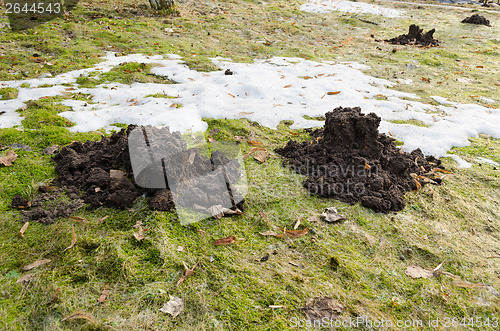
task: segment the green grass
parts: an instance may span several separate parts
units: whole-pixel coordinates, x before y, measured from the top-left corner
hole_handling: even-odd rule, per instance
[[[22,239],[19,235],[20,212],[9,207],[14,194],[34,198],[40,185],[49,183],[56,175],[51,157],[41,153],[45,147],[101,138],[98,133],[73,133],[68,130],[73,124],[57,114],[70,109],[58,103],[65,99],[88,100],[88,95],[70,93],[66,95],[29,102],[20,113],[23,117],[22,128],[0,129],[0,145],[19,143],[31,146],[32,152],[17,150],[18,158],[11,167],[0,167],[0,326],[4,329],[39,329],[56,330],[79,329],[292,330],[291,318],[306,319],[301,309],[309,297],[330,296],[347,308],[344,317],[366,316],[374,320],[426,320],[446,317],[491,319],[500,315],[500,299],[482,288],[459,288],[445,275],[431,279],[412,279],[403,273],[408,265],[415,264],[431,270],[444,261],[442,269],[473,283],[487,283],[500,290],[499,259],[489,257],[498,254],[500,223],[500,170],[476,160],[477,155],[500,163],[500,139],[472,138],[469,146],[450,151],[474,163],[471,169],[459,169],[448,157],[442,160],[451,172],[440,186],[427,186],[406,196],[407,208],[396,214],[382,215],[358,206],[310,196],[302,186],[303,177],[282,166],[282,159],[272,151],[290,139],[308,140],[304,130],[291,130],[284,120],[275,131],[246,120],[206,120],[209,129],[203,134],[219,141],[234,141],[235,135],[261,143],[272,155],[263,165],[250,157],[244,161],[249,184],[244,215],[204,221],[181,227],[175,213],[150,211],[141,197],[129,211],[111,209],[81,210],[76,215],[91,220],[87,223],[63,218],[48,226],[32,222]],[[209,59],[219,55],[242,63],[273,56],[291,56],[320,60],[358,61],[369,65],[368,74],[394,81],[398,78],[414,80],[410,85],[398,84],[396,89],[417,94],[425,102],[432,103],[431,95],[440,95],[453,101],[483,104],[476,96],[492,97],[498,78],[494,65],[498,60],[498,29],[458,25],[457,11],[419,9],[402,4],[397,6],[413,13],[425,30],[436,26],[436,37],[443,42],[443,47],[427,49],[389,45],[373,40],[389,38],[406,31],[413,18],[389,19],[382,16],[336,13],[318,15],[298,11],[301,1],[281,1],[264,2],[236,0],[231,2],[178,2],[178,14],[155,13],[135,1],[81,2],[70,15],[19,33],[0,28],[0,80],[33,78],[47,72],[54,75],[95,65],[106,52],[181,55],[192,69],[204,71],[218,70]],[[129,84],[136,82],[172,83],[151,73],[150,65],[126,62],[107,73],[77,78],[79,86],[93,87],[106,82]],[[298,220],[311,232],[297,239],[266,237],[259,234],[276,226],[291,229]],[[349,219],[337,225],[309,219],[332,205]],[[175,319],[159,311],[171,294],[185,300],[185,310]],[[246,239],[235,246],[212,246],[213,240],[230,236]],[[137,243],[132,226],[140,219],[148,229],[145,240]],[[74,311],[85,311],[93,316],[95,323],[84,320],[62,321]],[[23,266],[44,257],[53,261],[30,272],[22,271]],[[183,261],[190,267],[198,262],[194,275],[176,286],[183,273]],[[27,285],[15,284],[18,277],[33,272],[33,280]],[[104,305],[97,301],[107,283],[111,291]],[[2,100],[15,96],[16,90],[2,88]],[[72,241],[72,225],[78,238],[74,247],[65,251]],[[240,143],[243,154],[251,152],[250,143]],[[456,78],[466,78],[479,83],[464,84]],[[498,16],[490,16],[494,26],[498,25]],[[163,93],[151,97],[175,98]],[[405,124],[424,125],[418,121],[411,120]],[[29,57],[38,52],[42,61]],[[359,17],[379,24],[369,25]],[[499,107],[498,100],[489,107]],[[268,253],[269,260],[260,262]]]
[[[14,88],[0,88],[0,100],[5,100],[16,99],[18,95],[18,90]]]

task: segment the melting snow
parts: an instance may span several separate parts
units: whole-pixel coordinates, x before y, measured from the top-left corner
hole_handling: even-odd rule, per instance
[[[24,102],[46,96],[54,96],[65,92],[93,94],[92,103],[67,99],[63,103],[73,109],[59,114],[76,124],[69,130],[76,131],[91,131],[103,128],[111,129],[113,123],[167,125],[174,130],[205,130],[207,126],[201,118],[247,118],[274,129],[282,120],[293,120],[292,129],[323,125],[321,121],[307,120],[303,116],[321,116],[338,106],[351,107],[360,106],[365,113],[374,112],[383,119],[380,130],[404,142],[404,149],[409,151],[420,147],[425,154],[443,156],[454,146],[468,146],[468,137],[474,137],[481,133],[500,138],[500,111],[473,104],[449,103],[445,98],[433,97],[441,104],[436,106],[419,102],[416,95],[400,92],[390,88],[395,84],[389,81],[365,75],[361,70],[369,68],[358,63],[315,62],[297,58],[274,58],[267,60],[258,60],[253,63],[235,63],[219,58],[212,61],[223,70],[205,73],[189,69],[178,56],[170,55],[166,58],[159,56],[132,55],[117,57],[112,53],[108,53],[104,61],[93,68],[75,71],[48,78],[0,82],[1,86],[14,87],[20,91],[17,99],[0,101],[0,110],[5,112],[0,118],[0,127],[10,127],[21,124],[22,119],[15,110],[24,106]],[[129,85],[110,83],[100,85],[95,88],[81,88],[75,82],[77,77],[94,72],[107,72],[120,63],[133,61],[158,64],[151,72],[173,79],[178,84],[148,84],[136,83]],[[393,120],[411,120],[420,120],[429,127],[390,123]],[[148,96],[157,93],[165,94],[176,98],[159,98]],[[57,84],[51,87],[37,88],[43,84]],[[225,69],[230,69],[234,75],[224,75]],[[64,83],[73,84],[73,88],[59,85]],[[29,88],[20,87],[24,83],[30,84]]]
[[[402,16],[405,12],[400,10],[392,9],[376,5],[359,2],[346,1],[334,0],[311,0],[305,4],[300,7],[301,10],[309,12],[322,13],[326,13],[334,11],[338,11],[352,13],[367,13],[371,14],[380,15],[387,17],[393,18]]]

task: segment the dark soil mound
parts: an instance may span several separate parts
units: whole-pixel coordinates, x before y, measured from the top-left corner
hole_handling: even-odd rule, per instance
[[[490,23],[490,21],[484,17],[477,14],[475,14],[462,20],[461,23],[465,23],[482,25],[491,26]]]
[[[222,203],[229,193],[232,203],[226,208],[237,207],[243,211],[243,199],[235,191],[231,191],[229,183],[235,183],[240,175],[237,162],[230,160],[221,152],[213,151],[210,158],[201,155],[199,150],[195,148],[188,149],[186,143],[178,132],[170,133],[168,128],[139,127],[132,125],[125,129],[108,137],[104,137],[99,141],[75,142],[63,148],[54,158],[58,175],[55,184],[66,188],[70,194],[79,196],[94,208],[101,206],[114,207],[124,209],[130,207],[136,198],[143,194],[154,195],[149,204],[150,208],[164,211],[172,209],[175,202],[184,207],[209,208]],[[144,144],[136,144],[131,160],[129,138],[132,132],[138,133]],[[215,175],[224,176],[223,187],[216,186]],[[175,189],[175,199],[171,191]],[[133,168],[137,172],[134,177]]]
[[[367,207],[379,212],[399,211],[403,209],[405,205],[403,198],[404,193],[411,190],[416,190],[429,181],[438,184],[442,181],[433,172],[435,168],[441,168],[440,161],[431,156],[425,157],[419,149],[415,150],[411,153],[405,153],[395,145],[395,140],[383,134],[379,134],[378,127],[381,119],[374,112],[364,116],[359,107],[353,108],[345,108],[339,107],[326,114],[325,128],[311,132],[314,140],[301,143],[292,140],[283,148],[275,151],[286,158],[290,167],[300,174],[309,176],[304,185],[310,193],[324,197],[331,197],[350,204],[361,202],[363,206]]]
[[[45,224],[52,224],[57,218],[68,217],[79,209],[85,205],[82,200],[77,198],[75,199],[71,199],[65,194],[63,189],[59,188],[54,188],[40,187],[39,189],[42,193],[34,198],[29,204],[29,209],[21,211],[22,219],[23,222],[30,221],[36,221]],[[19,201],[16,197],[13,200],[12,204]]]
[[[433,36],[435,29],[430,30],[424,34],[422,29],[418,26],[413,23],[409,28],[409,34],[403,34],[399,36],[385,41],[392,44],[407,45],[434,46],[438,46],[439,44],[438,40],[434,39]]]

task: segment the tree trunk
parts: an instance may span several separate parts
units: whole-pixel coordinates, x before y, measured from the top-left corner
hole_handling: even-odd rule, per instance
[[[156,10],[162,10],[171,8],[174,4],[174,0],[149,0],[151,7],[152,8]]]

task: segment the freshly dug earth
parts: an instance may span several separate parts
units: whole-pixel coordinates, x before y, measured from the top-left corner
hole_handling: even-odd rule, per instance
[[[490,23],[490,21],[484,17],[477,14],[471,15],[473,16],[468,17],[461,21],[461,23],[465,23],[482,25],[491,26]]]
[[[388,42],[392,44],[407,45],[434,46],[438,46],[439,44],[438,40],[434,39],[433,36],[435,29],[430,30],[424,34],[422,29],[418,26],[413,23],[409,28],[409,34],[403,34],[397,37],[390,39],[384,41]]]
[[[68,217],[79,209],[85,205],[82,200],[76,197],[70,198],[65,194],[64,189],[43,186],[39,188],[41,194],[36,196],[33,200],[29,202],[21,197],[17,196],[13,198],[12,206],[16,208],[21,208],[26,209],[21,211],[21,219],[23,222],[30,221],[34,221],[46,224],[52,224],[57,218]]]
[[[441,180],[435,172],[443,171],[440,160],[431,156],[425,157],[419,149],[407,154],[396,146],[394,139],[378,132],[378,128],[381,119],[374,112],[364,116],[359,107],[351,108],[339,107],[326,114],[325,127],[311,132],[313,140],[300,143],[291,139],[284,148],[275,151],[287,159],[287,164],[297,173],[308,176],[303,186],[312,194],[324,197],[331,197],[350,204],[359,203],[378,212],[401,211],[405,205],[403,198],[405,192],[418,189],[427,182],[440,184]]]
[[[127,128],[108,137],[104,137],[99,141],[75,142],[63,148],[53,158],[56,163],[55,169],[58,175],[54,184],[66,188],[69,194],[80,197],[93,208],[104,206],[124,209],[129,208],[137,197],[144,194],[153,195],[148,204],[151,209],[166,211],[174,208],[174,200],[170,188],[173,184],[177,188],[176,192],[177,202],[184,206],[194,207],[189,197],[196,194],[196,207],[209,208],[220,203],[224,199],[220,195],[229,193],[234,207],[243,210],[243,199],[236,199],[237,193],[228,187],[214,188],[212,175],[218,166],[224,165],[226,179],[233,184],[240,175],[238,167],[221,152],[213,152],[210,158],[201,155],[197,148],[188,148],[179,132],[170,133],[169,128],[138,127],[132,124]],[[141,186],[135,181],[129,150],[128,138],[135,128],[148,133],[145,148],[151,150],[135,151],[143,154],[134,158],[144,163],[136,177]],[[148,160],[152,149],[157,156],[166,160],[160,173]],[[157,182],[167,178],[165,187],[142,185],[148,181]],[[172,158],[176,162],[169,162]],[[241,201],[236,204],[234,200]]]

